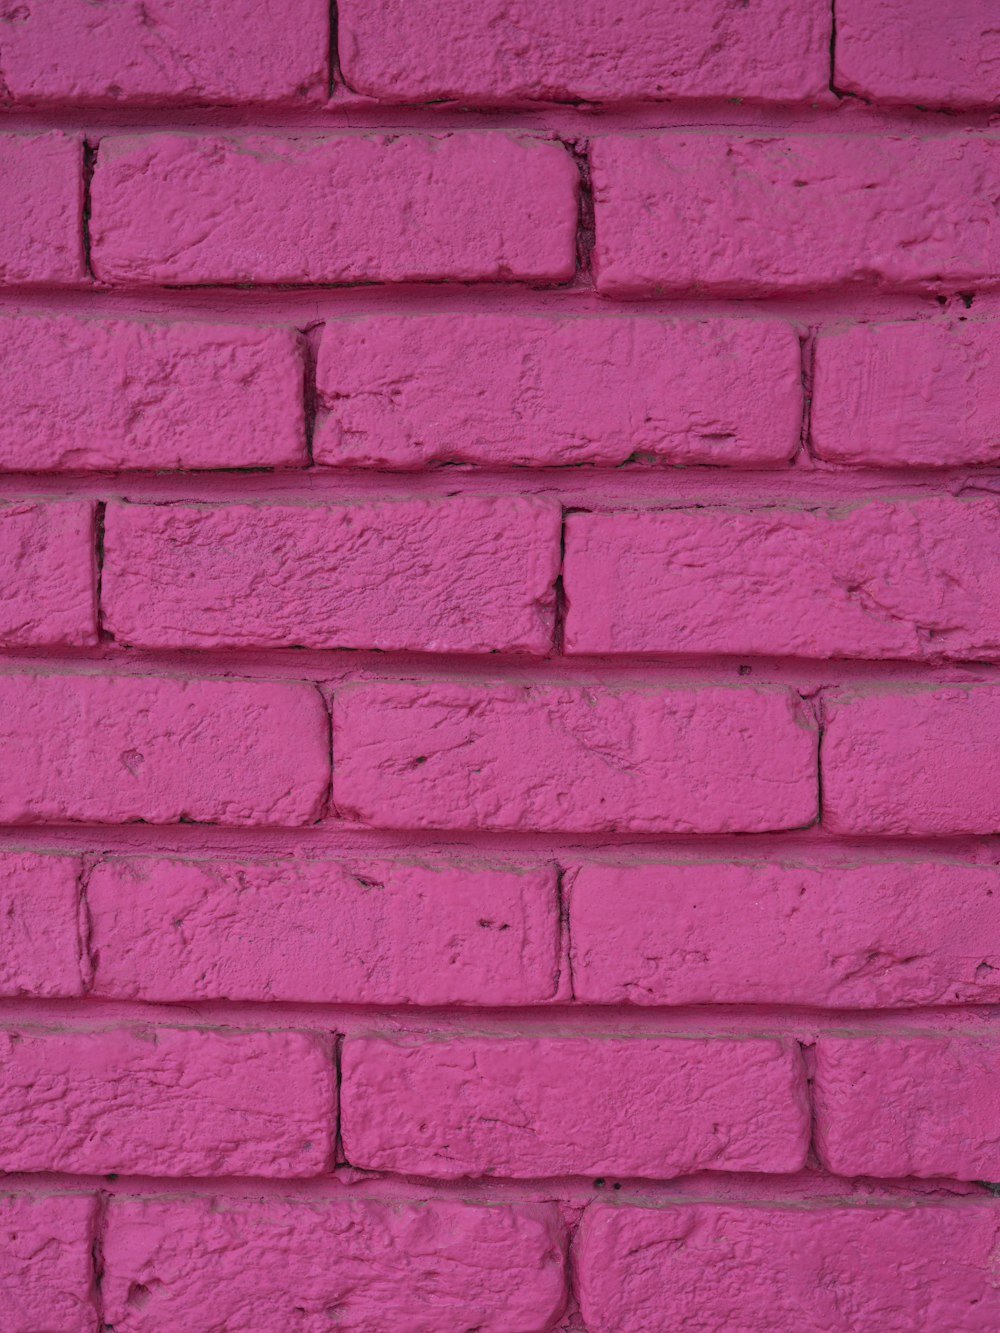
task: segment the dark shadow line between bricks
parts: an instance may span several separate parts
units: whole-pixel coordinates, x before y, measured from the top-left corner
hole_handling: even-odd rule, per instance
[[[91,220],[92,216],[92,189],[99,148],[99,141],[93,141],[85,137],[83,141],[82,176],[82,192],[81,227],[83,260],[86,276],[93,282],[97,282],[92,262]]]

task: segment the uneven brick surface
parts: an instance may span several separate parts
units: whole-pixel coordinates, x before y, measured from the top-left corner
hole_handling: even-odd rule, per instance
[[[5,1325],[13,1333],[24,1333],[41,1328],[56,1333],[92,1333],[98,1318],[92,1252],[98,1232],[98,1201],[96,1196],[80,1194],[8,1194],[0,1197],[0,1289]]]
[[[0,643],[5,647],[94,644],[97,640],[97,563],[94,556],[95,538],[94,507],[88,503],[0,503],[0,566],[3,572],[0,584]]]
[[[84,200],[83,181],[83,142],[77,135],[55,131],[44,133],[0,134],[0,171],[6,184],[0,209],[0,285],[37,286],[52,283],[76,284],[84,278],[84,250],[81,227]]]
[[[76,856],[3,851],[0,855],[0,996],[31,995],[50,997],[77,996],[82,993],[87,966],[83,954],[79,923],[79,892],[83,869],[82,859]]]

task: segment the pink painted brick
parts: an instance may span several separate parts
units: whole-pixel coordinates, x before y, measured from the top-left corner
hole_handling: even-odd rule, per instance
[[[814,1090],[817,1152],[824,1166],[838,1175],[881,1177],[950,1177],[962,1180],[996,1180],[1000,1175],[1000,1126],[997,1115],[997,1090],[1000,1077],[1000,1043],[995,1036],[924,1036],[899,1033],[889,1036],[822,1037],[817,1045]]]
[[[913,322],[892,324],[863,324],[821,332],[816,343],[811,433],[812,450],[822,459],[857,466],[918,467],[998,463],[1000,456],[1000,323],[984,322]]]
[[[343,1049],[341,1099],[342,1136],[346,1158],[355,1167],[448,1179],[480,1175],[531,1178],[563,1175],[617,1175],[664,1178],[701,1170],[791,1172],[803,1167],[809,1139],[809,1116],[804,1067],[798,1045],[781,1039],[617,1038],[603,1036],[573,1038],[461,1037],[418,1044],[378,1037],[347,1038]]]
[[[802,407],[800,349],[793,328],[777,321],[443,314],[439,315],[375,315],[330,321],[324,329],[317,371],[320,408],[315,445],[317,463],[411,469],[444,462],[502,465],[622,464],[637,454],[661,463],[771,466],[787,462],[798,448]]]
[[[315,821],[322,813],[329,772],[326,711],[315,687],[297,683],[132,676],[0,674],[0,822],[19,824],[44,822],[175,823],[182,820],[228,824],[303,824]]]
[[[990,200],[1000,191],[1000,141],[960,135],[929,139],[819,135],[776,137],[671,133],[596,139],[591,152],[596,219],[595,271],[598,290],[607,296],[632,297],[699,293],[741,296],[856,286],[917,292],[950,291],[963,286],[992,287],[1000,280],[1000,227]]]
[[[82,872],[80,857],[0,851],[0,996],[25,995],[48,997],[72,997],[82,995],[86,968],[82,956],[79,922],[79,884]]]
[[[95,992],[103,996],[170,1002],[210,999],[378,1004],[530,1004],[552,999],[558,987],[559,919],[554,866],[526,870],[385,861],[200,861],[139,857],[101,860],[89,878],[90,945],[97,959]]]
[[[610,688],[541,684],[469,685],[443,681],[348,686],[334,697],[334,802],[342,814],[369,824],[406,828],[698,832],[757,831],[802,827],[817,817],[816,734],[811,715],[791,691],[712,686],[689,688]]]
[[[1000,1324],[1000,1296],[995,1281],[995,1249],[1000,1236],[1000,1217],[994,1202],[955,1201],[902,1203],[868,1201],[864,1206],[744,1206],[737,1204],[685,1204],[657,1207],[593,1205],[586,1210],[578,1236],[578,1294],[589,1333],[663,1333],[664,1329],[725,1330],[742,1333],[861,1333],[862,1329],[893,1333],[940,1330],[950,1333],[989,1333]]]
[[[448,1201],[420,1202],[341,1198],[322,1202],[225,1198],[133,1199],[113,1198],[108,1211],[102,1292],[106,1316],[120,1333],[162,1333],[165,1329],[275,1330],[336,1328],[366,1333],[392,1329],[407,1333],[512,1333],[546,1333],[565,1303],[564,1240],[556,1208],[550,1205],[480,1206]]]
[[[1000,102],[1000,26],[994,0],[951,0],[944,12],[934,0],[837,0],[834,81],[837,88],[883,104],[958,107],[986,106]]]
[[[1000,688],[952,686],[842,692],[826,702],[827,722],[821,756],[824,792],[824,823],[832,832],[856,834],[942,835],[1000,833],[1000,793],[993,775],[996,752],[1000,746]]]
[[[329,504],[235,504],[222,506],[110,504],[106,512],[103,599],[106,629],[119,640],[138,646],[212,648],[234,646],[356,648],[434,652],[547,652],[553,641],[556,579],[560,569],[561,508],[553,499],[459,496]]]
[[[148,322],[21,314],[0,317],[0,470],[50,471],[74,469],[211,468],[299,465],[307,462],[303,400],[303,366],[296,333],[290,329],[182,322]]]
[[[94,506],[89,503],[44,503],[17,501],[0,503],[0,568],[4,572],[0,590],[0,646],[9,647],[62,645],[79,646],[97,643],[97,575]]]
[[[75,0],[46,0],[42,3],[9,4],[0,16],[0,61],[6,93],[17,102],[115,104],[146,101],[157,105],[248,102],[299,104],[305,99],[324,100],[327,91],[328,9],[323,0],[295,0],[279,9],[251,0],[204,0],[192,5],[186,0],[122,0],[96,5]]]
[[[638,0],[608,6],[597,0],[558,0],[542,7],[529,0],[463,0],[451,7],[445,24],[435,0],[343,0],[338,4],[340,57],[345,79],[357,91],[384,99],[417,101],[449,99],[486,104],[538,99],[609,101],[637,99],[733,97],[764,101],[814,98],[828,91],[831,15],[821,0],[768,0],[752,8],[710,0],[685,0],[667,5]]]
[[[0,1324],[7,1333],[92,1333],[99,1325],[92,1251],[97,1238],[98,1202],[95,1195],[0,1195]]]
[[[542,283],[567,282],[575,272],[578,172],[569,153],[559,143],[500,131],[427,134],[229,137],[167,134],[107,138],[101,142],[93,184],[92,253],[95,274],[106,282],[147,284],[324,283],[514,280]]]
[[[569,913],[575,998],[587,1003],[657,1005],[744,1004],[796,1004],[839,1009],[1000,1003],[1000,894],[1000,870],[948,861],[869,861],[862,863],[795,865],[789,863],[702,861],[583,865],[569,875]]]
[[[815,658],[994,658],[1000,655],[1000,501],[936,497],[912,502],[875,501],[837,509],[768,508],[745,510],[714,508],[568,514],[566,521],[564,583],[567,605],[565,640],[567,651],[585,653],[705,653],[787,655]]]
[[[336,1093],[332,1050],[320,1035],[297,1032],[242,1032],[188,1028],[123,1028],[104,1031],[0,1031],[0,1169],[6,1172],[130,1173],[159,1176],[252,1175],[281,1178],[314,1176],[330,1169],[336,1125]]]
[[[79,284],[85,277],[83,246],[83,149],[80,137],[56,131],[40,134],[0,134],[0,174],[5,184],[0,205],[0,285]]]

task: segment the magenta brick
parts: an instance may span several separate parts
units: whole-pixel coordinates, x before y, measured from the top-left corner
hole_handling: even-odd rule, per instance
[[[1000,1296],[995,1283],[995,1249],[1000,1233],[996,1204],[959,1200],[893,1203],[868,1201],[863,1205],[744,1206],[739,1204],[683,1204],[655,1207],[593,1205],[586,1210],[578,1236],[578,1294],[589,1333],[663,1333],[664,1329],[730,1330],[741,1333],[854,1333],[877,1329],[884,1333],[914,1333],[920,1329],[967,1333],[989,1333],[1000,1322]]]
[[[821,757],[824,791],[824,824],[832,831],[842,833],[938,835],[1000,832],[1000,792],[993,778],[993,767],[1000,740],[1000,688],[951,685],[942,687],[914,686],[907,690],[883,689],[848,691],[832,696],[826,703],[826,724]]]
[[[997,463],[1000,459],[1000,356],[997,323],[985,322],[912,322],[889,324],[862,324],[821,332],[816,343],[811,435],[812,448],[820,459],[857,466],[918,467]]]
[[[880,1177],[951,1177],[962,1180],[996,1180],[1000,1175],[1000,1125],[997,1118],[997,1089],[1000,1078],[1000,1044],[995,1036],[924,1036],[901,1033],[883,1036],[823,1036],[817,1044],[814,1089],[817,1152],[824,1166],[838,1175]]]
[[[79,857],[7,851],[0,852],[0,996],[27,995],[50,997],[72,997],[82,995],[85,967],[81,951],[79,923],[79,886],[83,867]]]
[[[569,153],[558,142],[501,132],[375,134],[316,137],[265,136],[231,137],[166,134],[105,138],[101,143],[93,184],[92,253],[95,274],[103,281],[128,284],[297,283],[517,280],[542,283],[566,282],[575,272],[578,172]]]
[[[944,12],[934,0],[837,0],[834,81],[837,89],[885,104],[957,107],[988,106],[1000,102],[1000,77],[996,71],[1000,57],[1000,30],[993,0],[951,0]]]
[[[814,821],[817,811],[816,730],[800,699],[786,689],[760,690],[727,686],[610,688],[541,684],[470,685],[443,681],[358,685],[337,691],[334,700],[334,803],[342,814],[366,823],[399,828],[620,830],[678,832],[760,831],[799,827]]]
[[[162,647],[293,646],[446,652],[546,652],[552,645],[562,514],[556,501],[526,497],[456,497],[305,505],[235,504],[222,506],[110,504],[106,512],[103,596],[105,629],[131,645]]]
[[[18,824],[45,822],[174,823],[182,820],[228,824],[306,824],[322,814],[329,773],[326,711],[317,690],[310,685],[282,682],[190,679],[144,676],[59,675],[14,673],[0,676],[0,760],[0,822]]]
[[[324,329],[317,372],[320,407],[314,454],[318,463],[411,469],[444,462],[502,465],[622,464],[637,455],[656,462],[749,467],[787,463],[798,447],[802,406],[800,350],[793,328],[777,321],[443,314],[439,315],[376,315],[330,321]]]
[[[778,862],[673,861],[583,865],[569,875],[568,900],[575,999],[586,1003],[656,1005],[740,1004],[796,1004],[839,1009],[1000,1003],[1000,886],[998,869],[946,861],[872,861],[805,865]]]
[[[803,1166],[809,1139],[809,1114],[803,1061],[797,1044],[780,1039],[601,1037],[460,1037],[420,1044],[378,1037],[347,1038],[343,1051],[341,1099],[342,1136],[346,1158],[355,1167],[448,1179],[481,1175],[532,1178],[570,1174],[665,1178],[700,1170],[794,1172]]]
[[[65,315],[0,316],[0,470],[31,471],[82,469],[216,468],[297,465],[307,463],[303,402],[303,367],[294,330],[194,323],[81,318]]]
[[[97,578],[94,509],[90,503],[41,503],[18,501],[10,503],[0,502],[0,567],[3,571],[3,582],[0,586],[0,645],[7,647],[95,644],[97,640]]]
[[[8,7],[0,34],[4,88],[15,102],[117,104],[140,101],[167,104],[260,102],[294,104],[326,97],[329,38],[328,10],[323,0],[297,0],[278,9],[252,0],[206,0],[194,5],[184,0],[122,0],[98,5],[71,0],[47,0]]]
[[[170,1002],[208,999],[434,1005],[461,1004],[501,1005],[538,1003],[555,996],[559,965],[559,925],[554,866],[523,870],[394,861],[207,861],[142,857],[102,859],[89,878],[90,945],[97,959],[95,993],[106,996]]]
[[[711,508],[568,514],[566,521],[564,584],[567,606],[565,639],[567,651],[585,653],[713,653],[876,658],[992,658],[1000,655],[1000,504],[994,499],[970,501],[938,497],[912,502],[872,501],[838,509],[766,508],[746,510]]]
[[[33,286],[48,284],[79,284],[85,277],[83,249],[83,148],[78,136],[55,131],[41,134],[0,134],[0,172],[5,184],[0,212],[0,284]]]
[[[1000,227],[990,201],[1000,189],[1000,141],[959,135],[937,138],[812,135],[779,137],[670,133],[596,139],[591,151],[596,220],[595,270],[598,290],[607,296],[632,297],[698,293],[741,296],[856,286],[916,292],[951,291],[957,286],[993,287],[1000,272]]]
[[[542,7],[526,0],[463,0],[450,8],[447,25],[433,0],[343,0],[338,4],[340,57],[345,79],[357,91],[382,99],[419,101],[449,99],[487,103],[542,99],[608,101],[647,99],[735,97],[762,101],[807,99],[828,92],[831,14],[820,0],[768,0],[754,8],[701,0],[663,5],[636,0],[609,6],[597,0],[560,0]]]
[[[11,1194],[0,1197],[0,1323],[6,1333],[93,1333],[99,1322],[92,1251],[97,1238],[98,1197],[91,1195]]]
[[[0,1169],[6,1172],[128,1173],[159,1176],[255,1175],[265,1177],[310,1177],[329,1170],[336,1123],[336,1095],[332,1052],[322,1036],[294,1031],[256,1032],[161,1027],[82,1031],[0,1031]]]
[[[391,1329],[413,1333],[511,1333],[547,1333],[564,1305],[563,1236],[556,1208],[550,1205],[478,1206],[455,1202],[382,1201],[344,1198],[325,1202],[227,1198],[137,1199],[117,1197],[110,1203],[104,1249],[103,1295],[106,1315],[119,1333],[160,1333],[166,1329],[274,1330],[334,1327],[365,1333]]]

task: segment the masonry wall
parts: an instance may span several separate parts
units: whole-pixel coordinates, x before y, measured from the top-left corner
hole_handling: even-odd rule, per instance
[[[991,1332],[1000,1326],[1000,1021],[1000,175],[998,23],[989,0],[621,0],[346,0],[89,2],[25,0],[0,7],[0,1165],[0,1328],[5,1333],[289,1333],[341,1328],[368,1333]]]

